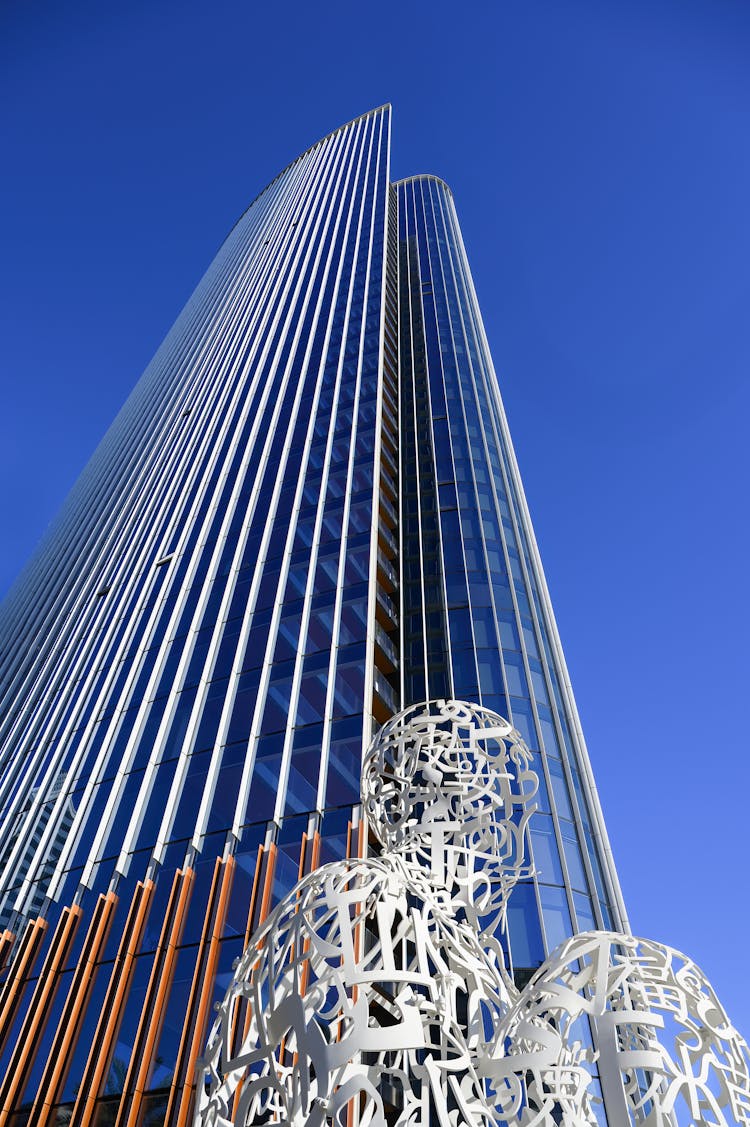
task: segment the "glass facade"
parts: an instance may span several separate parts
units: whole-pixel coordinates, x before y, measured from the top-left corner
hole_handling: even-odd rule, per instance
[[[513,963],[522,976],[572,931],[613,926],[624,917],[615,878],[603,859],[605,838],[568,680],[450,189],[439,178],[415,177],[398,183],[402,434],[403,688],[405,705],[444,694],[483,704],[512,721],[536,754],[535,769],[540,779],[537,813],[532,820],[530,852],[536,867],[535,879],[517,893],[511,907],[510,942]]]
[[[542,791],[530,838],[537,874],[515,898],[509,934],[513,963],[521,978],[570,932],[624,921],[622,905],[450,192],[432,176],[390,184],[390,109],[384,106],[346,125],[307,151],[273,181],[242,216],[90,462],[39,549],[0,610],[0,953],[0,1123],[184,1123],[190,1113],[195,1069],[212,1011],[251,932],[302,873],[327,860],[366,851],[358,807],[360,757],[375,728],[403,705],[444,694],[478,701],[509,717],[537,752]]]

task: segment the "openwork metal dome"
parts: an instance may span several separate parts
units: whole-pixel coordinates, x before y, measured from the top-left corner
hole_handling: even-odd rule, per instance
[[[685,955],[662,943],[612,932],[591,932],[572,937],[556,950],[527,985],[499,1027],[495,1044],[486,1062],[486,1071],[507,1086],[507,1113],[513,1123],[593,1122],[592,1107],[603,1104],[594,1075],[598,1073],[610,1124],[643,1124],[652,1127],[686,1127],[690,1126],[750,1123],[750,1058],[747,1045],[736,1031],[703,972]],[[537,1118],[527,1118],[533,1106]]]
[[[385,850],[411,853],[427,858],[437,847],[467,849],[487,860],[497,860],[514,872],[523,868],[523,833],[538,786],[537,776],[531,768],[532,756],[518,732],[495,712],[463,701],[438,701],[409,707],[386,723],[372,742],[362,767],[362,800],[370,828]]]

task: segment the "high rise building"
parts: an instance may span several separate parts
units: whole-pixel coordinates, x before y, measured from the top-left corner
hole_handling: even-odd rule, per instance
[[[390,109],[382,106],[330,134],[287,167],[245,211],[101,444],[0,613],[0,924],[4,980],[0,986],[0,1125],[186,1123],[212,1007],[257,924],[303,874],[327,860],[363,854],[367,847],[358,804],[362,750],[379,726],[403,705],[445,696],[478,702],[511,719],[534,751],[540,787],[529,839],[536,874],[517,889],[509,914],[509,960],[520,983],[566,935],[591,928],[624,927],[624,913],[590,768],[450,190],[432,175],[390,182]]]

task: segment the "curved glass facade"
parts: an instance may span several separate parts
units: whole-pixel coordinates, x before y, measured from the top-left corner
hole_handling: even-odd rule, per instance
[[[358,809],[360,756],[375,727],[404,704],[445,694],[478,701],[511,718],[538,753],[542,789],[530,839],[538,876],[518,893],[510,929],[511,956],[521,977],[570,931],[623,922],[619,894],[450,192],[431,176],[390,184],[388,106],[336,130],[291,164],[245,211],[81,477],[60,515],[0,611],[0,956],[0,1123],[71,1121],[76,1124],[186,1122],[211,1007],[256,924],[305,871],[331,858],[364,852]]]
[[[572,931],[613,926],[624,918],[616,882],[602,858],[606,841],[566,672],[451,193],[443,181],[427,175],[398,183],[401,320],[401,368],[404,487],[402,498],[402,551],[404,575],[403,672],[405,704],[444,694],[480,703],[510,719],[536,753],[540,788],[530,836],[536,873],[534,881],[516,891],[510,911],[511,952],[516,968],[533,968]]]

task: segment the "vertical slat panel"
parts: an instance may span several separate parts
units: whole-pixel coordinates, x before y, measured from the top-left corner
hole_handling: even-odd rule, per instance
[[[268,913],[270,906],[277,848],[273,842],[265,852],[263,857],[264,867],[262,891],[260,895],[259,906],[254,905],[248,920],[248,934],[246,938],[246,946],[257,929],[265,919]],[[236,1089],[232,1110],[232,1119],[236,1115],[242,1090],[242,1082],[240,1082]],[[251,1014],[248,1006],[245,1015],[242,1037],[246,1036],[249,1029]]]
[[[8,976],[0,993],[0,1053],[4,1048],[22,998],[25,986],[34,964],[48,927],[47,921],[40,916],[28,923],[15,957],[11,965]]]
[[[276,860],[277,846],[272,842],[265,853],[265,870],[263,876],[263,888],[256,914],[257,918],[254,919],[251,934],[262,924],[268,914],[270,908]]]
[[[3,969],[12,949],[16,937],[14,932],[6,929],[0,937],[0,972]]]
[[[263,867],[264,847],[259,845],[248,912],[244,940],[245,949],[249,943],[253,933],[253,920],[255,916],[257,902],[263,886]],[[240,1006],[236,1006],[233,1016],[232,1037],[233,1052],[238,1047],[243,1015]]]
[[[315,831],[312,837],[308,839],[306,834],[303,840],[303,848],[301,853],[299,873],[299,880],[317,868],[320,845],[320,832]],[[300,992],[303,996],[307,988],[309,977],[309,962],[303,962],[300,974]],[[309,939],[304,939],[304,946],[306,952],[309,948]]]
[[[70,1127],[90,1127],[94,1115],[96,1100],[102,1093],[116,1044],[135,968],[135,961],[142,939],[155,887],[152,879],[137,883],[131,903],[124,931],[112,971],[98,1024],[84,1071],[80,1088],[74,1107]]]
[[[45,894],[64,903],[63,882],[83,864],[82,888],[129,874],[134,850],[155,848],[150,863],[163,864],[183,814],[194,850],[214,849],[218,836],[204,846],[217,792],[234,767],[221,735],[245,721],[242,673],[246,648],[259,624],[266,653],[256,699],[232,829],[239,835],[247,821],[287,816],[287,783],[295,769],[294,706],[268,793],[253,774],[286,590],[304,592],[304,629],[325,561],[319,534],[327,521],[338,521],[335,612],[330,627],[328,705],[336,684],[342,607],[348,585],[366,574],[367,558],[359,539],[377,491],[378,437],[372,445],[369,427],[381,425],[376,352],[382,333],[382,229],[388,181],[389,110],[383,107],[336,131],[280,176],[241,222],[89,469],[27,584],[22,613],[25,634],[42,636],[45,647],[33,658],[14,640],[12,709],[0,723],[12,769],[0,783],[18,797],[2,808],[9,827],[19,824],[0,900],[20,915]],[[231,864],[212,891],[186,1016],[178,949],[195,874],[186,870],[176,879],[165,917],[154,924],[160,947],[137,960],[154,886],[113,910],[118,954],[111,974],[101,967],[101,920],[91,923],[81,961],[63,975],[52,1022],[28,981],[52,939],[43,922],[16,947],[21,958],[0,1001],[12,1034],[30,1000],[53,1051],[27,1070],[26,1090],[43,1071],[32,1118],[44,1117],[79,1080],[73,1112],[74,1127],[92,1127],[125,1024],[135,1041],[117,1116],[120,1127],[146,1115],[162,1028],[182,1030],[174,1092],[193,1078],[190,1070],[221,934],[211,920],[227,910]],[[248,920],[249,935],[264,921],[274,900],[276,848],[262,849]],[[193,743],[219,703],[222,719],[200,795],[190,793]],[[233,654],[224,703],[204,695],[220,652]],[[318,788],[322,801],[310,798],[311,814],[325,803],[332,710],[326,705]],[[271,624],[259,599],[283,541]],[[322,848],[317,833],[301,851],[298,876],[315,868]],[[301,636],[294,670],[293,701],[306,683],[305,644]],[[204,668],[194,700],[182,691],[189,662]],[[309,558],[297,559],[294,538],[314,532]],[[297,501],[304,497],[315,514],[310,528],[299,519]],[[242,618],[241,631],[223,629],[230,608]],[[372,684],[370,651],[362,669],[366,700]],[[360,501],[359,471],[370,467],[373,475]],[[179,746],[179,775],[164,749]],[[371,611],[357,642],[370,638]],[[361,550],[351,577],[348,553]],[[192,972],[192,950],[181,957]]]
[[[317,830],[313,833],[312,846],[309,857],[309,864],[306,872],[312,872],[318,867],[320,858],[321,838],[319,831]]]
[[[298,881],[301,880],[306,871],[306,862],[310,849],[311,841],[308,837],[307,833],[303,833],[301,842],[300,857],[298,868]]]
[[[211,891],[208,902],[181,1041],[164,1124],[176,1127],[185,1127],[191,1116],[196,1086],[196,1065],[205,1041],[220,950],[219,946],[226,918],[235,868],[235,858],[217,859]]]
[[[5,1127],[24,1090],[39,1047],[64,967],[83,913],[79,905],[74,905],[63,910],[38,981],[30,1002],[0,1093],[0,1127]]]
[[[173,980],[178,948],[183,932],[188,905],[195,877],[194,869],[187,867],[176,872],[164,921],[145,997],[115,1127],[136,1127],[140,1120],[144,1096],[147,1088],[164,1020],[166,1005]]]
[[[118,899],[112,891],[99,897],[52,1044],[33,1106],[31,1120],[38,1127],[46,1127],[53,1113],[54,1105],[59,1101],[79,1036],[82,1023],[94,984],[99,961],[107,939]]]
[[[364,839],[364,819],[356,830],[349,821],[347,831],[347,859],[355,859],[362,856]],[[355,922],[353,929],[353,938],[355,962],[359,962],[363,941],[363,923]],[[355,1127],[358,1122],[359,1103],[358,1099],[353,1097],[347,1104],[347,1127]],[[359,992],[359,988],[355,982],[352,987],[352,1002],[356,1004]]]
[[[256,903],[262,886],[264,846],[260,845],[258,849],[252,889],[248,911],[246,927],[244,939],[244,945],[247,946],[252,934],[251,928],[256,908]]]

